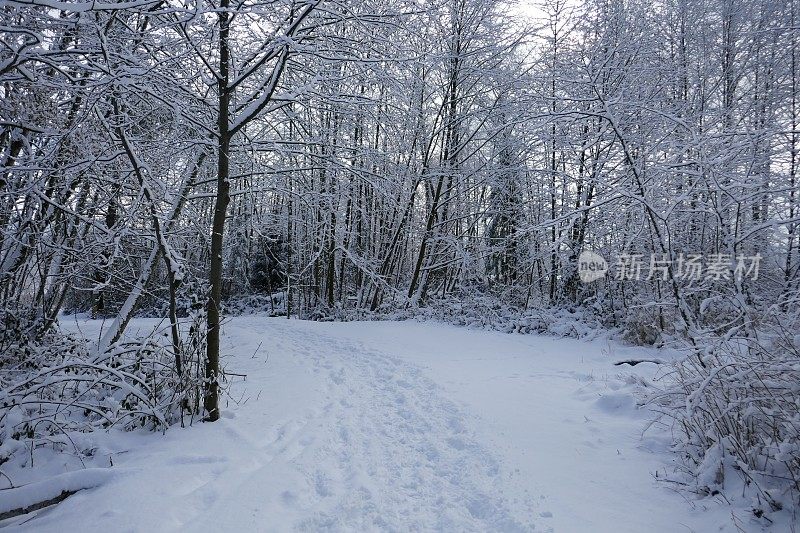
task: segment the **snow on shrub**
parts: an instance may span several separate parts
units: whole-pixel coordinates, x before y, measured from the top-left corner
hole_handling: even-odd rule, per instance
[[[281,316],[286,314],[286,305],[285,292],[277,292],[270,295],[262,294],[245,294],[232,297],[226,300],[223,305],[223,313],[236,316],[249,315],[260,313],[264,313],[270,316]]]
[[[3,364],[0,368],[0,465],[21,448],[14,442],[27,442],[32,450],[46,443],[66,448],[71,441],[70,434],[119,427],[127,430],[136,428],[162,429],[176,420],[185,397],[186,381],[181,379],[174,370],[174,353],[155,335],[139,340],[117,342],[101,353],[90,349],[85,339],[52,331],[38,342],[26,342],[3,354]]]
[[[652,399],[658,410],[674,424],[676,440],[675,449],[681,456],[685,470],[683,479],[675,480],[702,495],[725,494],[732,498],[738,493],[748,496],[755,516],[795,505],[800,493],[800,347],[791,332],[797,330],[798,322],[775,318],[770,328],[759,334],[708,337],[688,356],[664,376],[666,388]]]
[[[610,324],[604,321],[602,311],[589,303],[564,309],[554,308],[522,308],[506,303],[493,294],[485,294],[476,290],[460,290],[442,297],[429,299],[422,305],[413,305],[406,300],[387,301],[375,311],[361,308],[316,307],[301,314],[301,318],[318,321],[393,320],[434,320],[469,328],[523,334],[537,333],[564,337],[585,338],[594,336]],[[245,307],[240,303],[228,303],[228,310]]]

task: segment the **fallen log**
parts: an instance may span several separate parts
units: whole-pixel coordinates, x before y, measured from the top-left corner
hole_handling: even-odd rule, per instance
[[[657,364],[663,364],[663,361],[656,359],[630,359],[626,360],[619,361],[614,363],[615,366],[619,366],[625,364],[627,364],[631,366],[635,366],[641,363],[647,362]]]
[[[59,503],[81,490],[95,488],[105,483],[119,472],[108,468],[90,468],[61,474],[44,480],[17,487],[0,490],[0,521],[22,515]]]

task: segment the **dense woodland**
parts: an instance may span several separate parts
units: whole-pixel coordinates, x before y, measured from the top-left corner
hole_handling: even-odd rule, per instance
[[[670,370],[651,400],[672,424],[689,472],[726,471],[716,455],[735,456],[739,473],[774,508],[783,500],[770,487],[800,491],[800,334],[800,188],[798,184],[800,99],[800,4],[791,0],[546,0],[528,6],[493,0],[134,0],[123,2],[11,0],[0,6],[0,393],[0,444],[119,424],[165,426],[182,419],[218,418],[220,319],[243,300],[275,315],[320,319],[370,318],[456,305],[459,313],[498,313],[517,324],[541,313],[565,312],[594,327],[615,329],[632,342],[668,344],[688,350],[685,362]],[[578,256],[588,249],[614,263],[619,256],[642,257],[642,279],[611,275],[592,284],[579,281]],[[61,312],[81,312],[109,320],[103,336],[91,345],[58,332]],[[166,334],[142,338],[122,335],[135,314],[167,317]],[[708,274],[695,279],[685,269],[685,258],[699,254]]]

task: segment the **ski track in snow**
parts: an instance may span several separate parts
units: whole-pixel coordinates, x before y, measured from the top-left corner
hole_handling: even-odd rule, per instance
[[[231,319],[223,326],[223,366],[247,378],[231,376],[230,396],[219,422],[172,429],[163,435],[115,432],[89,436],[77,446],[96,450],[86,466],[102,468],[112,463],[119,474],[102,486],[77,493],[56,506],[0,524],[20,531],[143,531],[557,531],[732,531],[729,509],[704,503],[695,506],[652,480],[652,470],[669,464],[660,437],[639,440],[647,415],[636,410],[630,377],[649,370],[640,364],[624,378],[601,343],[472,331],[434,323],[313,323],[250,316]],[[38,452],[52,475],[81,467],[65,455]],[[87,321],[69,326],[95,339],[101,322]],[[32,481],[37,469],[13,469],[18,484]],[[593,374],[598,368],[617,373],[614,378]],[[155,321],[139,320],[138,326],[151,329]]]

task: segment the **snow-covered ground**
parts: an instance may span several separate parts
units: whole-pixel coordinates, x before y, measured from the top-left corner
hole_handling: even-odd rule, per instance
[[[477,331],[435,323],[401,322],[320,323],[253,316],[230,319],[224,327],[225,368],[246,377],[235,377],[220,422],[175,428],[162,435],[132,433],[88,436],[75,447],[94,450],[87,467],[114,467],[98,488],[81,491],[53,507],[1,523],[23,531],[184,531],[387,530],[613,532],[759,530],[747,514],[709,499],[694,501],[654,478],[674,469],[664,430],[644,431],[651,414],[636,407],[635,392],[655,375],[657,365],[616,366],[612,363],[629,358],[666,358],[670,355],[598,340],[589,341]],[[75,468],[75,458],[38,451],[33,461],[45,462],[50,475]],[[19,484],[34,479],[36,470],[9,465]],[[100,322],[64,323],[96,338]],[[139,320],[139,327],[148,327],[153,321]]]

